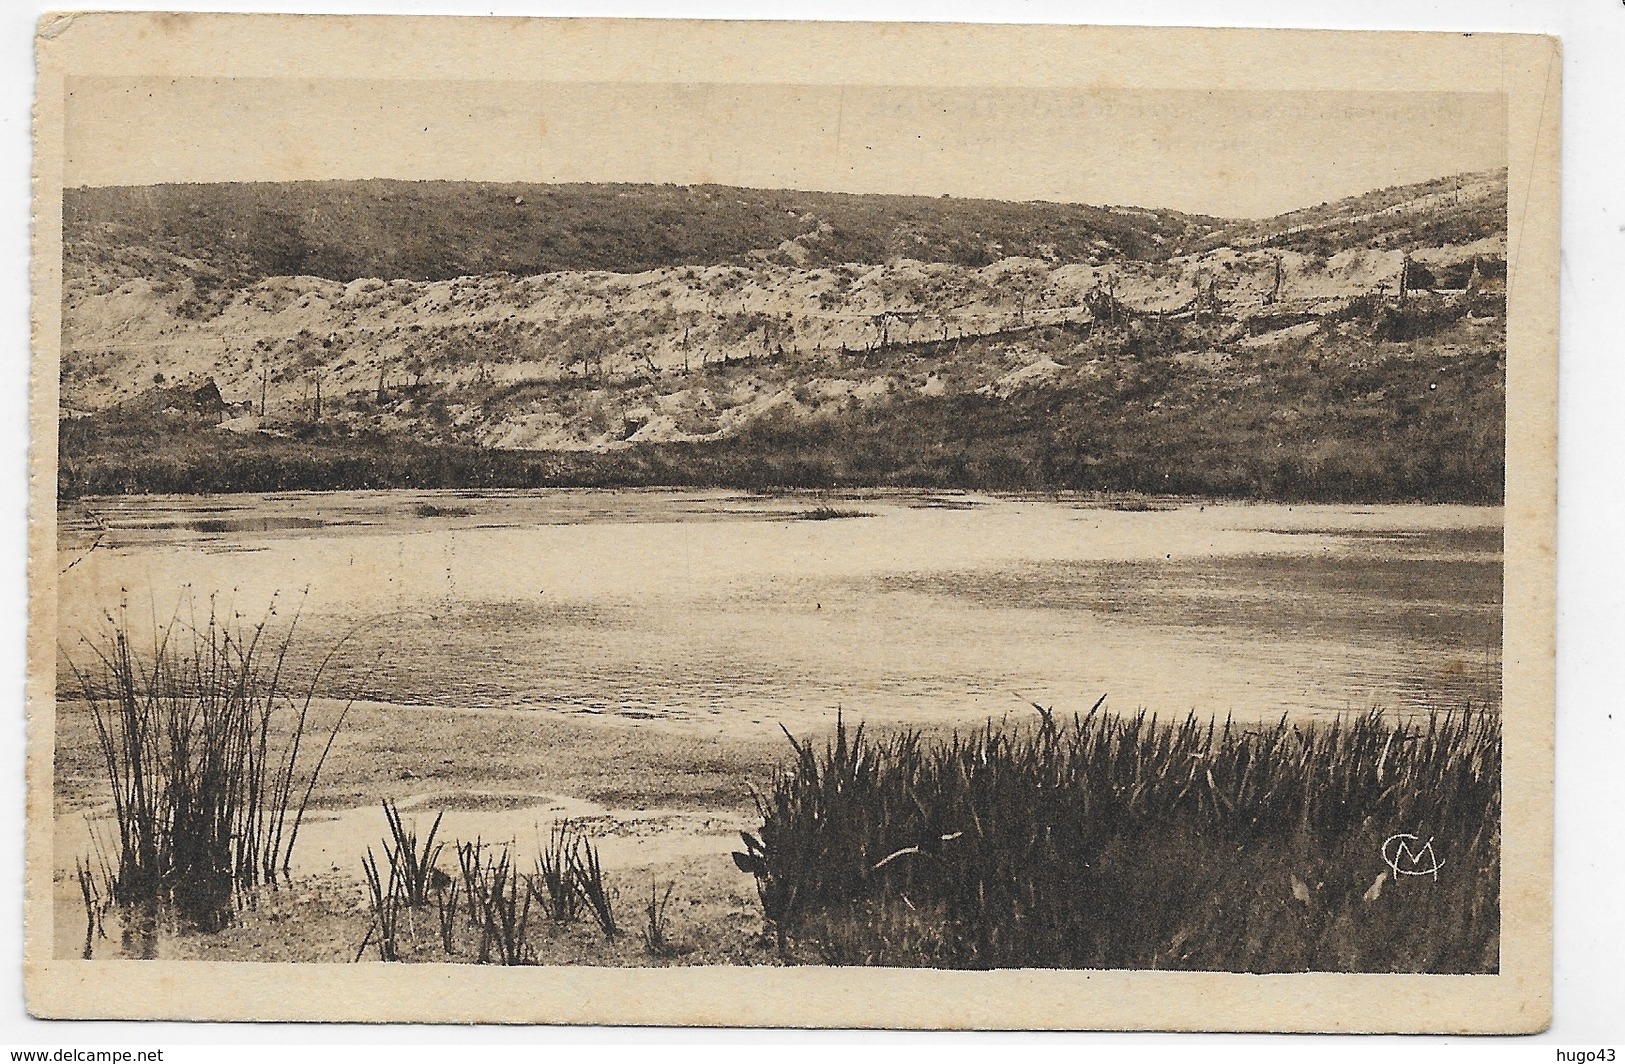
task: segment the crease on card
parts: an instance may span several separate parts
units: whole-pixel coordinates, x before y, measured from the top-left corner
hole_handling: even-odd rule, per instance
[[[49,14],[42,17],[39,25],[38,36],[45,40],[53,40],[65,33],[78,18],[81,13],[67,13]]]

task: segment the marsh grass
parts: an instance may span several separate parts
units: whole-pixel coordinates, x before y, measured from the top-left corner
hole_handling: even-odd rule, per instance
[[[459,881],[448,877],[447,881],[435,888],[434,897],[442,948],[447,955],[455,955],[458,951],[456,941],[457,918],[459,913]]]
[[[425,502],[417,505],[412,512],[419,518],[455,517],[464,517],[471,516],[473,511],[465,507],[444,507],[434,504]]]
[[[604,880],[603,872],[596,848],[585,834],[577,836],[568,853],[569,870],[582,902],[593,917],[607,939],[615,939],[620,931],[614,914],[611,893]]]
[[[870,513],[858,510],[838,508],[826,505],[807,510],[795,511],[789,515],[792,520],[821,521],[860,518],[874,516]]]
[[[176,617],[154,628],[150,649],[138,650],[126,614],[109,615],[105,631],[85,641],[93,660],[88,666],[69,660],[91,714],[112,801],[117,838],[111,842],[111,902],[151,910],[161,907],[190,927],[213,932],[231,922],[237,892],[276,881],[285,875],[311,793],[349,707],[340,712],[313,756],[307,742],[314,692],[337,647],[327,655],[297,692],[285,690],[298,615],[279,635],[269,626],[276,609],[252,627],[217,614],[212,598],[206,619]]]
[[[404,903],[402,884],[396,862],[389,862],[387,879],[382,876],[377,860],[369,846],[363,861],[363,870],[368,890],[368,900],[372,914],[372,923],[357,952],[357,961],[370,944],[375,944],[381,961],[392,962],[400,959],[397,937],[401,913]]]
[[[382,805],[390,835],[382,844],[388,872],[384,875],[370,846],[362,862],[372,920],[367,934],[357,952],[357,960],[364,954],[368,944],[376,940],[380,961],[401,960],[397,934],[403,909],[421,909],[435,901],[447,953],[454,951],[449,924],[454,922],[457,902],[455,883],[436,867],[444,845],[434,843],[444,812],[437,815],[426,837],[420,846],[415,824],[406,824],[395,803],[385,799]],[[446,892],[448,883],[452,888],[448,899]]]
[[[479,964],[528,965],[537,963],[538,949],[550,949],[554,939],[588,914],[608,941],[621,935],[612,904],[616,893],[606,881],[596,848],[587,832],[568,820],[553,824],[532,874],[521,871],[510,842],[490,844],[481,838],[449,843],[457,859],[457,876],[448,876],[436,867],[436,859],[446,844],[436,844],[442,813],[422,842],[391,801],[382,803],[392,838],[385,841],[382,860],[370,847],[361,861],[371,919],[353,958],[358,961],[373,947],[381,961],[404,961],[459,957]],[[654,956],[673,956],[668,910],[675,883],[671,883],[662,897],[652,895],[644,938]],[[417,921],[417,910],[433,907],[434,921]],[[425,900],[420,907],[411,900],[420,887]]]
[[[987,967],[1172,968],[1260,972],[1299,970],[1493,972],[1498,968],[1501,732],[1498,714],[1470,711],[1393,722],[1376,713],[1309,724],[1243,728],[1189,717],[1180,723],[1106,713],[1097,706],[1066,724],[1044,709],[1037,724],[1000,724],[934,741],[908,730],[878,740],[842,724],[822,751],[792,738],[793,758],[757,800],[763,823],[734,861],[756,877],[762,908],[787,957],[832,963]],[[1429,841],[1443,869],[1433,875],[1401,875],[1384,862],[1384,842],[1401,831]]]
[[[572,832],[568,821],[559,821],[552,826],[546,845],[540,848],[533,884],[538,888],[537,895],[549,919],[558,924],[571,924],[579,918],[582,902],[569,858],[572,847]]]
[[[644,925],[641,932],[646,947],[651,955],[658,957],[670,956],[675,950],[669,936],[670,925],[668,911],[675,883],[668,882],[663,893],[659,891],[658,884],[651,879],[649,899],[644,909]]]
[[[404,903],[413,908],[421,908],[429,904],[436,880],[444,876],[437,868],[438,858],[445,845],[436,845],[435,841],[444,813],[439,812],[420,848],[415,824],[409,825],[403,821],[395,804],[385,798],[382,805],[391,836],[385,850],[392,874],[399,879]]]
[[[459,846],[459,862],[464,882],[469,916],[480,934],[476,960],[482,964],[494,961],[503,965],[520,965],[534,963],[534,954],[527,935],[533,893],[532,884],[516,869],[508,846],[489,854],[481,840]]]
[[[75,858],[75,873],[86,915],[86,927],[84,944],[82,950],[82,959],[88,960],[93,958],[95,937],[105,937],[102,920],[104,902],[93,866],[90,862]]]

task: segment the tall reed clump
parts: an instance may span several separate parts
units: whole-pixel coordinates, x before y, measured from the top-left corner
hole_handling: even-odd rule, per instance
[[[1097,706],[1063,725],[1046,710],[1037,725],[996,725],[930,742],[914,731],[875,740],[842,724],[822,751],[793,739],[794,757],[757,801],[763,824],[734,861],[755,876],[765,915],[788,954],[834,963],[1237,970],[1496,971],[1498,966],[1501,732],[1498,714],[1472,711],[1390,722],[1378,713],[1317,723],[1243,728],[1190,717],[1179,723],[1107,714]],[[1390,840],[1403,832],[1412,851],[1430,843],[1429,857],[1413,862]]]
[[[111,891],[114,903],[151,909],[167,905],[179,919],[202,930],[218,930],[231,921],[235,891],[269,883],[286,874],[306,807],[349,707],[339,712],[323,736],[312,734],[312,702],[322,674],[337,646],[295,691],[285,690],[297,618],[279,635],[269,627],[275,612],[247,629],[217,614],[212,599],[206,620],[176,618],[155,630],[150,650],[138,650],[122,611],[90,645],[93,662],[72,667],[92,718],[111,792],[116,830]]]

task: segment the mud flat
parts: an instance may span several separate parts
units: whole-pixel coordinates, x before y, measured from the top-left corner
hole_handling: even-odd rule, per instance
[[[536,711],[463,710],[359,702],[350,707],[301,829],[287,884],[245,897],[231,927],[215,935],[163,928],[150,948],[155,956],[220,960],[353,961],[371,922],[361,864],[367,850],[381,852],[389,831],[379,803],[389,798],[422,836],[441,812],[442,870],[457,875],[456,842],[480,840],[487,847],[509,846],[519,870],[528,871],[554,823],[568,821],[587,833],[597,846],[625,933],[610,942],[588,921],[559,927],[536,915],[532,942],[542,963],[772,963],[775,955],[761,939],[762,920],[752,879],[736,869],[729,855],[754,820],[750,785],[764,783],[788,745],[782,734],[718,742],[707,734],[650,728],[643,722]],[[93,727],[85,704],[65,701],[58,707],[56,873],[58,954],[81,956],[86,923],[73,868],[114,833]],[[636,930],[652,886],[662,892],[673,884],[669,913],[672,948],[662,956],[651,955]],[[423,951],[405,950],[407,960],[473,960],[443,952],[431,910],[413,913]],[[142,954],[111,913],[93,947],[94,957]],[[325,699],[314,706],[316,723],[323,728],[343,706]]]

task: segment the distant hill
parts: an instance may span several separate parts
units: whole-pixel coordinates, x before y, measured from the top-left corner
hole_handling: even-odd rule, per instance
[[[1328,256],[1352,247],[1378,247],[1396,249],[1468,244],[1506,231],[1507,170],[1503,168],[1491,171],[1458,174],[1419,183],[1390,187],[1253,222],[1224,223],[1214,227],[1202,242],[1204,248],[1228,244],[1239,247],[1266,247]]]
[[[1126,211],[1070,204],[760,190],[719,186],[596,184],[551,185],[369,180],[317,182],[171,185],[69,189],[64,195],[64,246],[70,266],[126,262],[125,279],[142,274],[143,256],[163,252],[218,271],[220,283],[238,286],[277,276],[312,276],[343,282],[366,278],[428,281],[502,272],[524,276],[563,271],[639,272],[663,267],[735,264],[755,256],[782,265],[877,264],[896,258],[980,267],[1013,256],[1063,263],[1166,259],[1211,230],[1214,220],[1165,211]]]
[[[64,492],[411,485],[497,483],[895,484],[1201,491],[1269,498],[1498,499],[1501,479],[1507,192],[1505,170],[1381,190],[1259,221],[1205,218],[1134,208],[668,186],[354,182],[79,189],[65,203],[60,452]]]

